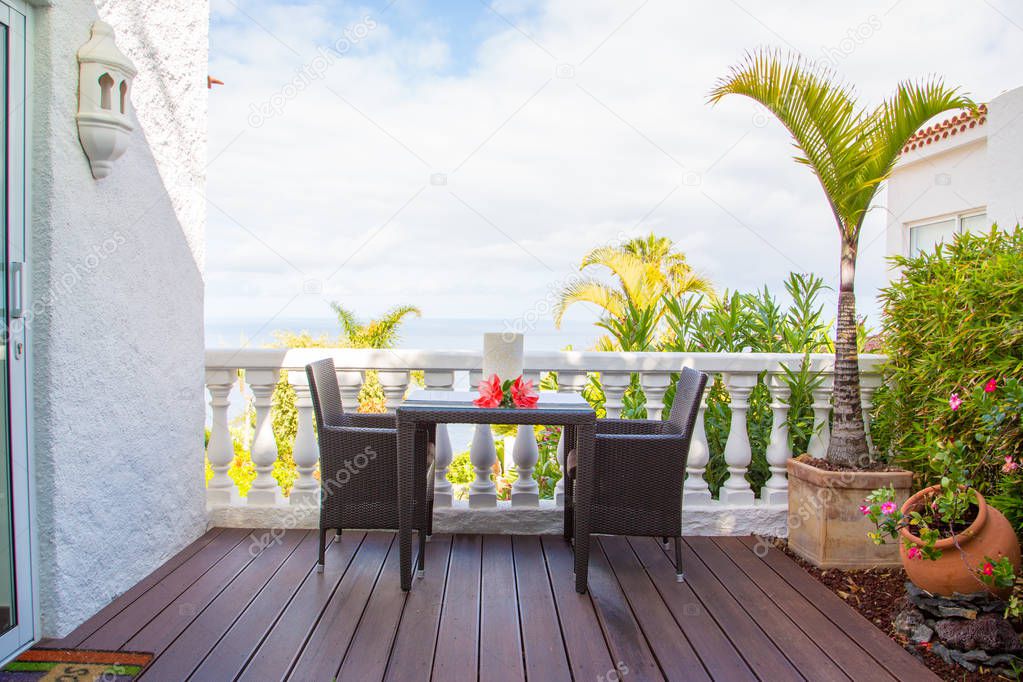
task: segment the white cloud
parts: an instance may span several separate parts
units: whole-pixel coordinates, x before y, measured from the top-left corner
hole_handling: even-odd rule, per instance
[[[452,26],[430,16],[430,3],[399,0],[385,12],[375,5],[330,12],[319,2],[222,2],[214,4],[210,73],[228,82],[210,97],[209,239],[207,317],[269,317],[288,304],[284,317],[327,316],[326,300],[342,297],[348,306],[370,315],[399,302],[416,303],[430,316],[517,318],[543,298],[549,286],[573,274],[585,250],[620,234],[653,231],[673,237],[695,265],[721,288],[779,287],[790,269],[807,269],[836,281],[838,236],[820,189],[807,170],[794,164],[787,133],[750,101],[732,99],[710,108],[705,99],[715,80],[749,48],[771,44],[830,59],[870,104],[904,78],[939,73],[983,101],[1018,83],[1008,80],[1023,57],[1023,13],[1001,2],[970,4],[900,0],[807,6],[798,2],[734,3],[571,1],[498,3],[486,17]],[[858,286],[861,310],[873,311],[876,288],[884,282],[883,218],[877,213],[865,225]],[[316,65],[317,49],[341,43],[346,51],[323,69]],[[309,279],[323,281],[323,294],[299,294]],[[253,127],[253,111],[274,109]],[[436,173],[446,175],[446,185],[430,184]],[[466,53],[466,34],[476,51]]]

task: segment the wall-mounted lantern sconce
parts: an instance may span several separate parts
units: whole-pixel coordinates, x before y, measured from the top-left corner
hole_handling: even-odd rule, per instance
[[[78,127],[81,143],[90,163],[93,176],[98,180],[109,175],[113,162],[123,154],[127,147],[134,127],[130,115],[130,92],[133,79],[137,72],[133,64],[116,46],[112,26],[97,20],[92,27],[92,37],[77,51],[80,66]]]

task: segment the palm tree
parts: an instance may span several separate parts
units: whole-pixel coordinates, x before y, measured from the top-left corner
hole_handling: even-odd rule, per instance
[[[709,98],[712,104],[731,94],[745,95],[769,109],[791,133],[798,152],[794,160],[809,167],[823,187],[841,236],[840,277],[836,340],[832,430],[827,460],[854,468],[870,461],[861,409],[856,339],[857,330],[854,287],[858,242],[864,217],[882,182],[889,176],[906,141],[930,119],[948,110],[975,107],[972,101],[937,78],[899,84],[894,95],[870,111],[855,103],[853,90],[837,81],[835,74],[795,54],[784,56],[771,49],[753,53],[717,83]]]
[[[341,327],[341,340],[344,345],[354,348],[391,348],[398,339],[398,330],[405,317],[411,313],[421,317],[421,312],[418,307],[410,305],[402,305],[392,308],[379,318],[361,324],[353,313],[336,302],[332,302],[331,307],[337,316]]]
[[[580,270],[601,266],[609,269],[617,281],[616,286],[589,277],[564,287],[554,310],[554,322],[559,329],[567,308],[576,303],[592,303],[603,310],[603,319],[597,324],[609,332],[614,339],[605,336],[597,345],[608,350],[642,351],[653,350],[664,309],[662,300],[666,295],[676,300],[690,293],[714,294],[712,285],[693,270],[682,253],[674,250],[672,239],[651,234],[646,237],[636,238],[619,245],[596,247],[582,259]]]

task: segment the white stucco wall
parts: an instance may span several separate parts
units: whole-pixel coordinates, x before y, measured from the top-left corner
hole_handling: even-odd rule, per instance
[[[1005,93],[991,101],[988,107],[991,121],[987,154],[990,186],[989,217],[1003,227],[1011,227],[1023,221],[1023,86]]]
[[[204,420],[203,363],[203,262],[208,33],[207,0],[59,0],[54,7],[36,10],[35,33],[30,38],[34,67],[32,133],[32,221],[29,250],[31,281],[30,354],[32,369],[41,616],[44,636],[62,636],[205,530],[202,434]],[[118,43],[139,70],[132,96],[138,122],[129,148],[106,180],[93,180],[75,126],[78,79],[76,49],[89,38],[91,23],[99,17],[115,27]]]

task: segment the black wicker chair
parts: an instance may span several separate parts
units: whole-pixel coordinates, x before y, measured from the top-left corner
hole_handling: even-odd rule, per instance
[[[313,400],[320,457],[321,480],[318,573],[323,570],[327,530],[336,529],[335,540],[339,540],[343,529],[374,529],[397,530],[399,523],[397,484],[397,432],[394,414],[358,414],[344,411],[333,360],[328,358],[307,365],[306,370]],[[417,434],[417,447],[428,448],[427,470],[415,472],[415,480],[426,487],[426,506],[413,512],[413,525],[419,532],[419,553],[418,568],[421,574],[424,567],[424,538],[432,532],[433,482],[433,435],[425,431]]]
[[[701,398],[708,378],[707,374],[685,367],[681,373],[668,420],[642,420],[602,419],[597,421],[593,461],[581,465],[590,467],[592,488],[589,495],[577,495],[577,471],[576,450],[571,450],[566,458],[565,501],[565,538],[571,541],[576,516],[587,515],[591,534],[601,534],[661,537],[667,545],[667,538],[674,538],[677,578],[680,583],[684,580],[681,558],[681,520],[683,484],[688,453]]]

